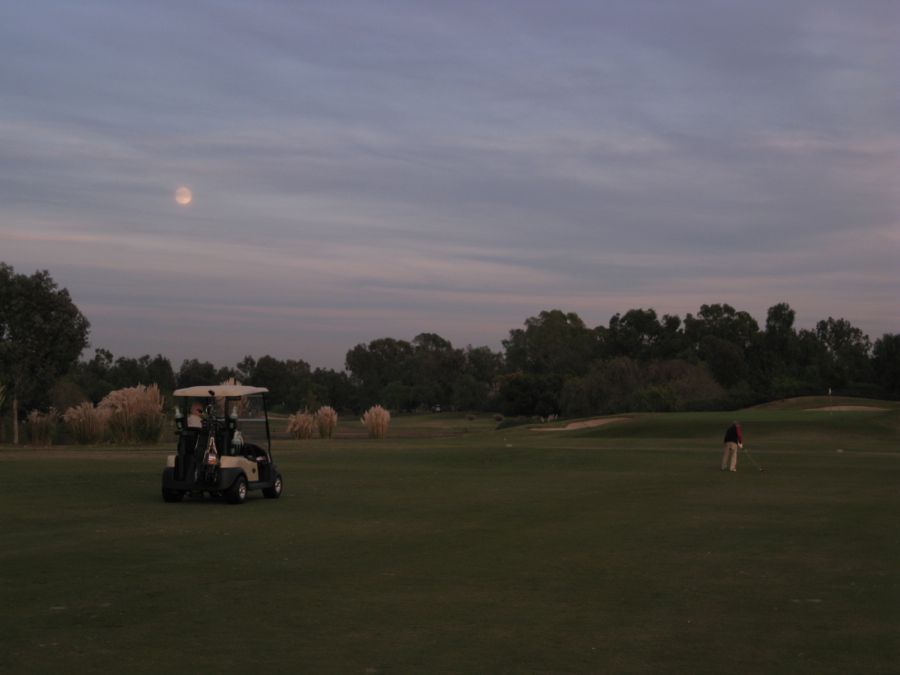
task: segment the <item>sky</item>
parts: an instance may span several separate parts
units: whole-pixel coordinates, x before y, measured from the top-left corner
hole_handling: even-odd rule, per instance
[[[494,349],[529,317],[554,308],[578,313],[588,326],[607,325],[611,315],[639,307],[682,316],[719,301],[748,312],[764,325],[767,307],[787,301],[804,328],[830,316],[845,318],[874,338],[900,329],[900,2],[885,1],[776,0],[432,1],[69,1],[0,3],[0,259],[24,274],[46,268],[91,322],[91,344],[123,357],[162,353],[177,367],[187,357],[233,366],[245,355],[303,359],[315,367],[342,368],[347,349],[382,336],[408,340],[423,332],[438,333],[458,347],[487,345]],[[179,186],[191,189],[190,205],[175,200]]]

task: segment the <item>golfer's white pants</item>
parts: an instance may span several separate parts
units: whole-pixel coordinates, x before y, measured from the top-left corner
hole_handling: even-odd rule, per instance
[[[735,442],[725,442],[722,460],[721,469],[724,470],[736,471],[736,467],[738,446]]]

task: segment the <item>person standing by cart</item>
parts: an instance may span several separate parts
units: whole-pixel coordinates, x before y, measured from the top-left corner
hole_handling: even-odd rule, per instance
[[[724,438],[724,448],[721,466],[721,470],[735,472],[736,468],[738,449],[742,448],[743,442],[742,430],[739,422],[735,420],[726,431]]]

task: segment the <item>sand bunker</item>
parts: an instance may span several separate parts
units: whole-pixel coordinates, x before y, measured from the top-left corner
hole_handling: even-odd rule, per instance
[[[589,420],[577,422],[572,422],[563,427],[534,427],[530,429],[531,431],[542,432],[555,432],[566,431],[603,426],[615,422],[627,421],[629,418],[619,417],[621,418],[608,418]]]
[[[848,405],[840,405],[836,406],[830,406],[805,409],[805,411],[886,411],[888,408],[872,406]]]

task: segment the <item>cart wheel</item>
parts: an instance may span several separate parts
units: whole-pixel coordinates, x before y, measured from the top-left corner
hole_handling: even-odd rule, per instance
[[[272,487],[263,489],[263,493],[266,498],[275,499],[280,498],[283,488],[283,482],[281,474],[276,474],[275,480]]]
[[[164,501],[170,503],[176,503],[182,501],[185,493],[180,490],[175,490],[164,488],[162,490],[162,496]]]
[[[225,493],[225,497],[228,502],[234,504],[242,504],[246,498],[248,489],[246,478],[242,475],[237,478],[229,489]]]

